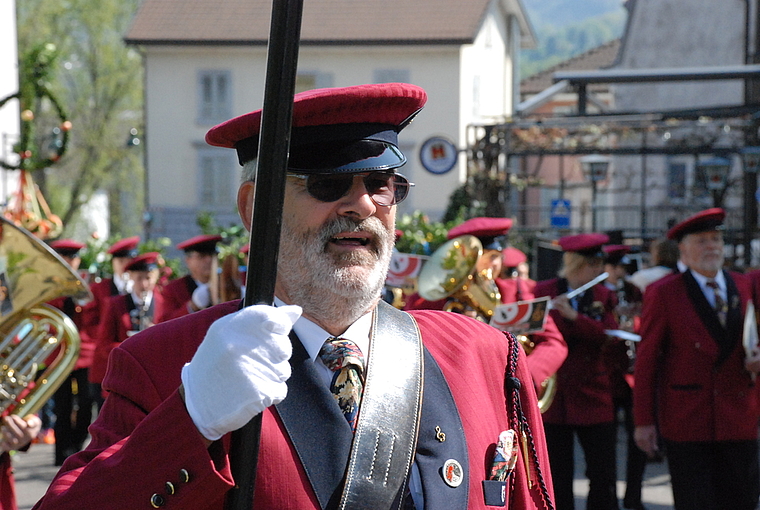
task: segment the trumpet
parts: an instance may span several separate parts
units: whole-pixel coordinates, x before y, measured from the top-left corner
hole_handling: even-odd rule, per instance
[[[79,354],[80,338],[76,326],[64,313],[44,303],[60,297],[67,296],[83,301],[93,298],[84,280],[59,256],[29,232],[0,217],[0,272],[6,288],[0,320],[0,413],[10,413],[25,416],[39,410],[63,382],[75,365]]]

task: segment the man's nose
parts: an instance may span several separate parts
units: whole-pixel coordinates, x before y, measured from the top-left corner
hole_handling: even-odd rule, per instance
[[[340,199],[339,210],[340,214],[356,217],[362,219],[372,216],[376,211],[378,206],[374,202],[364,183],[363,176],[355,176],[351,187],[348,193]]]

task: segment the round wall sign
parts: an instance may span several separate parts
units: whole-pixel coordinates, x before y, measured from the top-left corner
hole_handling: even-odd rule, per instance
[[[444,174],[453,169],[457,162],[458,158],[458,150],[454,143],[443,137],[438,136],[430,138],[423,143],[420,152],[420,157],[421,163],[426,170],[434,174]]]

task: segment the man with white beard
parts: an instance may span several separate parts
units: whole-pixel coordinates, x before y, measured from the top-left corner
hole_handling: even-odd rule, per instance
[[[407,196],[411,183],[397,171],[407,160],[398,148],[398,134],[426,103],[425,90],[409,84],[380,84],[308,91],[295,96],[274,306],[256,305],[241,309],[238,302],[225,303],[151,328],[125,341],[112,353],[104,386],[110,393],[86,451],[67,462],[36,509],[168,507],[221,510],[227,492],[236,484],[229,465],[230,433],[261,413],[262,427],[253,508],[266,509],[357,508],[476,509],[499,506],[515,509],[550,509],[552,494],[544,436],[533,387],[524,357],[513,337],[467,317],[435,311],[401,312],[380,300],[394,242],[396,205]],[[239,215],[250,230],[261,110],[216,125],[205,137],[211,145],[235,148],[245,173],[238,194]]]

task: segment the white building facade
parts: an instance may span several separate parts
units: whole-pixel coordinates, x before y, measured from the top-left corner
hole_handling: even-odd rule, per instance
[[[309,10],[305,11],[298,67],[297,91],[323,87],[341,87],[365,83],[406,82],[424,87],[429,97],[426,108],[400,136],[400,144],[410,161],[401,171],[418,185],[399,209],[401,214],[420,209],[436,221],[445,211],[450,193],[465,181],[465,156],[460,154],[460,164],[447,174],[435,175],[422,168],[418,153],[422,142],[433,136],[444,136],[463,149],[467,124],[509,118],[516,103],[519,49],[534,44],[532,32],[518,0],[488,0],[471,3],[469,9],[478,9],[465,21],[471,24],[457,32],[415,36],[406,41],[392,34],[385,40],[371,39],[382,31],[376,27],[367,30],[366,40],[354,35],[341,42],[341,26],[353,33],[358,27],[341,22],[331,29],[309,25]],[[199,211],[211,211],[222,226],[237,221],[234,199],[240,173],[234,151],[210,147],[203,141],[207,130],[219,122],[261,107],[264,93],[267,55],[265,41],[220,40],[203,41],[204,25],[195,33],[190,27],[177,38],[151,9],[151,4],[173,4],[177,0],[146,0],[126,40],[142,49],[145,65],[146,162],[150,237],[167,236],[176,242],[197,233],[195,218]],[[376,23],[405,24],[407,32],[425,26],[425,20],[415,21],[398,17]],[[199,6],[195,16],[206,16],[217,4],[190,4]],[[432,10],[438,5],[433,1],[409,0],[403,5],[424,4]]]

